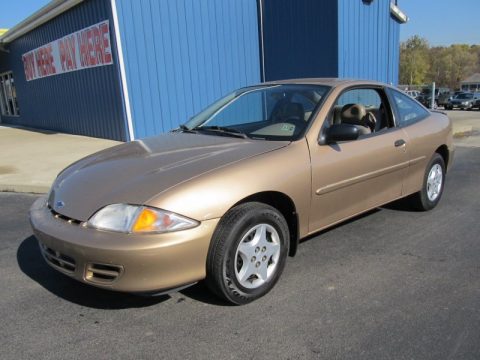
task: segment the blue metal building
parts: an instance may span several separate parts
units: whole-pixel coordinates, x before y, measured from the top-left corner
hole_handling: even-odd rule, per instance
[[[390,0],[143,0],[55,0],[0,37],[0,122],[119,140],[130,140],[169,131],[221,96],[237,88],[265,81],[301,77],[345,77],[373,79],[396,84],[398,76],[399,48],[399,24],[407,19]]]

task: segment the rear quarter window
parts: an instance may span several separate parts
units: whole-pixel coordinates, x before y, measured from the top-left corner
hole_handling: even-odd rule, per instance
[[[422,106],[414,100],[407,96],[395,90],[390,89],[391,96],[393,100],[397,115],[396,117],[397,125],[402,127],[410,125],[419,121],[425,118],[429,115],[429,111]]]

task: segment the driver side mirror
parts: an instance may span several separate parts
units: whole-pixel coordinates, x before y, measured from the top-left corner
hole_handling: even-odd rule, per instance
[[[329,144],[341,141],[349,141],[358,139],[359,135],[360,135],[359,130],[355,125],[341,123],[339,124],[334,124],[330,126],[330,127],[326,129],[325,138],[325,144]]]

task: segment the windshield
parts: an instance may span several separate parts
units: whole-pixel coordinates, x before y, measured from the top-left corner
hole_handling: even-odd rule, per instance
[[[457,95],[457,97],[455,98],[460,99],[469,99],[473,98],[473,94],[465,93]]]
[[[243,88],[222,98],[194,117],[180,129],[186,131],[197,131],[203,134],[223,136],[240,135],[254,139],[277,140],[295,140],[303,135],[317,108],[323,100],[330,87],[318,85],[307,85],[286,84],[282,85],[268,85]]]

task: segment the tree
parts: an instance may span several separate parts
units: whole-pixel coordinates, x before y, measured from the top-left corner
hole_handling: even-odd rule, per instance
[[[476,72],[480,72],[480,45],[473,45],[455,44],[448,47],[430,47],[427,40],[416,35],[401,43],[400,54],[400,84],[419,85],[429,83],[435,81],[438,86],[444,86],[454,89],[459,87],[461,81],[468,76]]]
[[[427,40],[416,35],[404,42],[402,42],[400,50],[400,82],[404,84],[419,85],[425,82],[427,73],[429,69],[428,54],[429,46]]]

